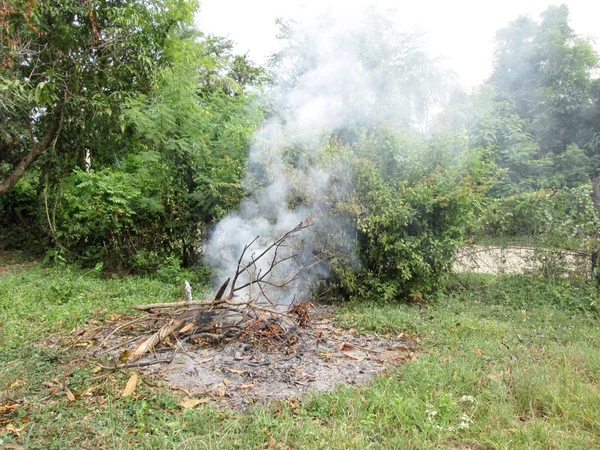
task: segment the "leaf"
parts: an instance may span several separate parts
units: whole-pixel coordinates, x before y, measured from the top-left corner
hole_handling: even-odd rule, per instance
[[[254,383],[248,383],[250,384],[245,384],[240,386],[239,389],[244,390],[248,390],[254,387]]]
[[[269,434],[266,428],[263,428],[263,433],[267,436],[268,440],[268,450],[275,450],[277,443],[275,439]]]
[[[9,424],[7,425],[6,426],[6,430],[9,431],[10,431],[18,437],[20,437],[20,431],[24,430],[22,429],[24,428],[16,428],[13,424]]]
[[[188,331],[194,326],[194,322],[192,321],[181,329],[179,331],[180,334],[182,334]]]
[[[474,348],[474,353],[478,354],[479,355],[483,355],[483,351],[481,349],[477,348],[475,350]]]
[[[121,397],[122,398],[126,397],[130,395],[134,392],[137,385],[138,377],[138,376],[135,372],[130,378],[127,383]]]
[[[190,399],[183,402],[179,405],[185,409],[193,408],[200,404],[203,404],[208,402],[208,398],[205,398],[201,399]]]
[[[8,388],[9,390],[15,388],[15,387],[24,383],[25,383],[25,380],[23,379],[18,379],[16,380],[8,386]]]
[[[401,352],[406,352],[410,351],[410,348],[408,346],[402,345],[400,345],[395,347],[394,346],[393,350]]]
[[[339,348],[341,352],[342,351],[350,351],[355,349],[355,347],[345,342],[341,344]]]
[[[122,363],[126,362],[128,360],[132,353],[130,350],[125,350],[119,354],[119,361]]]
[[[69,401],[71,402],[75,401],[75,397],[73,393],[72,393],[68,387],[67,386],[65,393],[66,391],[66,395]]]
[[[249,372],[246,370],[241,370],[231,369],[227,368],[227,369],[230,373],[242,375],[243,374],[245,374]]]

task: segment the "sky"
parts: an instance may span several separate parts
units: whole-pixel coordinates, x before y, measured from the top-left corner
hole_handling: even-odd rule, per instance
[[[390,14],[400,31],[420,31],[424,33],[424,43],[431,56],[440,59],[440,63],[456,72],[465,88],[472,88],[483,82],[491,74],[495,32],[521,15],[528,15],[535,18],[550,5],[564,3],[569,7],[572,27],[577,33],[596,40],[594,47],[600,51],[600,0],[575,0],[554,2],[546,0],[504,0],[493,2],[482,0],[464,0],[444,1],[412,0],[408,2],[380,0],[375,2],[380,8],[390,9]],[[204,33],[231,38],[235,43],[236,53],[247,53],[255,63],[264,63],[267,57],[278,49],[276,19],[280,18],[307,21],[325,9],[338,10],[346,14],[366,2],[330,0],[254,0],[250,1],[236,0],[201,0],[201,10],[196,19],[197,24]]]

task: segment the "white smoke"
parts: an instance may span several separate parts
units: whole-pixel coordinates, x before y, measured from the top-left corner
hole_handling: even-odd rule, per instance
[[[326,197],[336,178],[336,189],[344,188],[344,168],[337,168],[336,175],[315,166],[312,162],[332,134],[349,127],[372,127],[385,121],[389,121],[406,126],[422,106],[412,89],[426,89],[430,75],[419,73],[419,63],[423,62],[423,53],[413,44],[414,36],[398,33],[384,17],[386,13],[374,12],[371,5],[362,11],[327,13],[309,23],[295,24],[293,33],[288,36],[290,45],[279,62],[278,85],[270,91],[270,101],[275,107],[276,114],[264,123],[254,138],[248,157],[248,195],[237,211],[228,215],[218,223],[212,232],[205,253],[207,263],[216,269],[216,282],[220,283],[235,271],[236,263],[245,245],[260,235],[245,259],[259,253],[275,240],[313,214],[320,226],[328,225],[326,202],[320,201],[316,215],[317,200]],[[275,299],[279,304],[288,304],[294,299],[305,300],[310,280],[302,279]],[[301,237],[308,258],[315,245],[312,241],[316,233],[305,229]],[[300,206],[290,207],[290,194],[302,192],[304,201]],[[313,277],[326,277],[326,268],[310,272]],[[289,265],[281,268],[282,272],[292,270]]]

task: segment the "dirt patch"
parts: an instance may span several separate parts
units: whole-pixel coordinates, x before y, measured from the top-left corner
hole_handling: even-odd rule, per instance
[[[331,309],[320,307],[312,314],[311,327],[297,332],[293,343],[232,341],[214,347],[205,342],[172,344],[179,348],[172,362],[154,365],[141,369],[144,373],[161,379],[174,388],[181,390],[194,402],[214,401],[224,406],[243,410],[255,403],[296,398],[311,392],[334,390],[339,385],[358,386],[368,384],[373,377],[416,357],[417,342],[402,335],[391,338],[386,338],[370,335],[359,335],[353,330],[342,330],[333,324]],[[131,349],[131,330],[124,328],[119,337],[116,333],[105,346],[114,347],[119,340],[130,341],[125,348]],[[140,363],[150,363],[156,359],[168,359],[169,352],[161,355],[148,355]],[[124,350],[117,346],[111,353],[116,358]]]
[[[555,266],[555,273],[562,272],[565,276],[572,275],[578,275],[582,277],[589,278],[591,274],[591,256],[587,253],[576,252],[566,250],[511,246],[507,247],[472,245],[462,247],[458,249],[453,269],[458,273],[511,274],[525,274],[541,270],[544,265]]]

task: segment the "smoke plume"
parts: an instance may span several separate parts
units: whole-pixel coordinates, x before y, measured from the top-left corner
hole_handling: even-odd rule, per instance
[[[280,267],[280,276],[293,269],[290,264],[307,264],[322,243],[316,242],[333,219],[328,212],[328,197],[333,190],[342,197],[352,191],[343,167],[331,168],[320,167],[316,162],[319,153],[333,135],[349,130],[371,129],[384,122],[407,127],[426,112],[433,91],[431,67],[415,36],[397,32],[393,24],[385,19],[385,14],[369,8],[352,14],[326,13],[309,23],[281,25],[281,38],[286,44],[281,52],[273,58],[276,86],[269,90],[268,99],[275,112],[259,129],[249,150],[245,183],[247,196],[238,209],[221,220],[211,232],[205,255],[206,262],[216,269],[216,281],[220,282],[230,276],[245,245],[260,235],[245,258],[260,252],[284,233],[314,214],[316,222],[314,229],[305,230],[300,237],[303,250],[300,259]],[[312,280],[327,277],[327,268],[321,265],[312,270],[290,288],[277,294],[275,301],[280,304],[288,304],[295,299],[306,300]],[[345,236],[354,236],[353,224],[344,224],[349,228]],[[346,242],[346,248],[351,249],[354,243]]]

